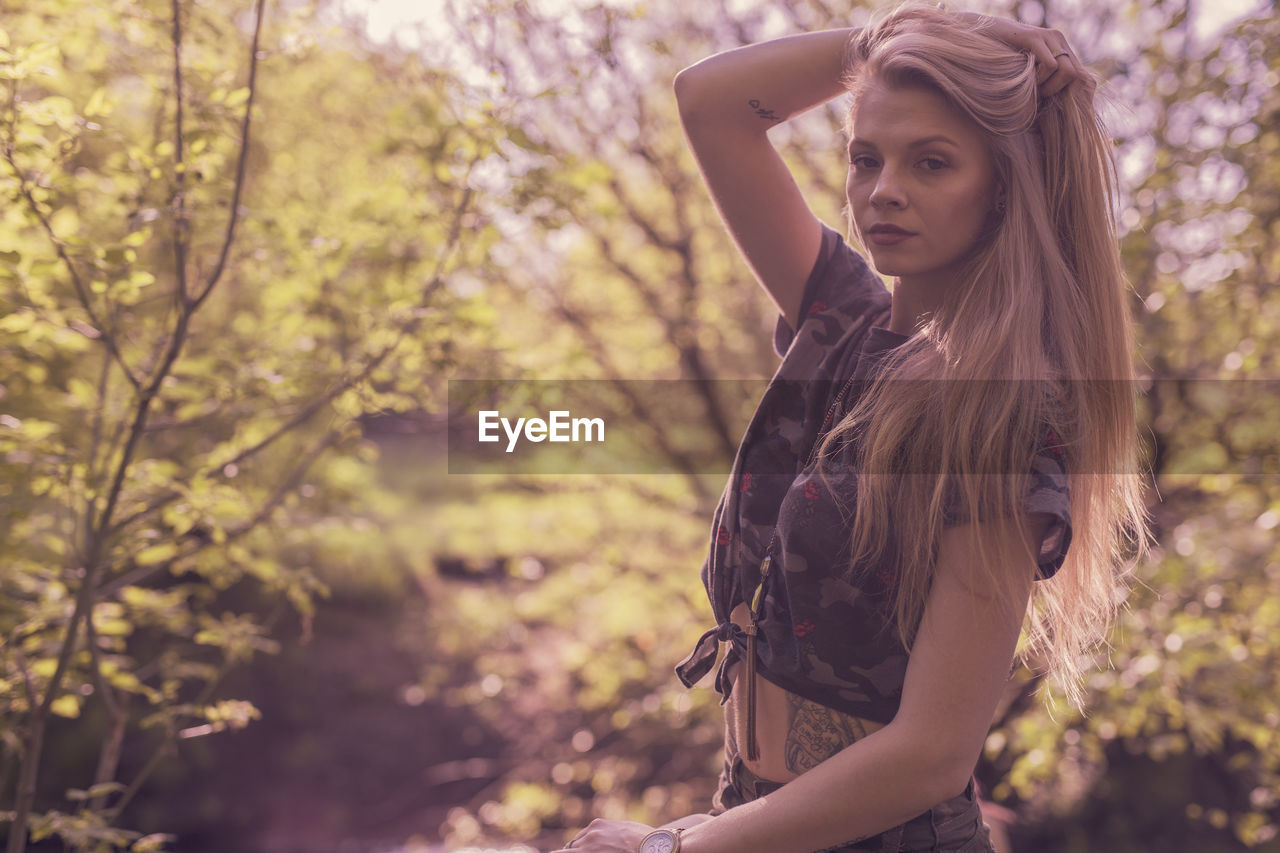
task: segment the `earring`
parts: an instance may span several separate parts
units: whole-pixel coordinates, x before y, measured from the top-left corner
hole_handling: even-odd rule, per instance
[[[1007,205],[1006,199],[1002,198],[997,200],[995,204],[995,210],[1000,213],[1005,213]]]

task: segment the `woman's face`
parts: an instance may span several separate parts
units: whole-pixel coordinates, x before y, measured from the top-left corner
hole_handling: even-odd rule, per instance
[[[855,229],[879,273],[897,277],[902,284],[940,293],[952,283],[961,261],[974,246],[996,199],[994,166],[980,129],[936,92],[922,87],[892,88],[877,80],[868,80],[854,106],[847,194]],[[876,225],[891,225],[911,233],[906,238],[874,234]]]

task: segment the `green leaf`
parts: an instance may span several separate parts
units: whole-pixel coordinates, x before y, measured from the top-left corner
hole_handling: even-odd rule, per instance
[[[179,548],[175,543],[167,542],[146,547],[136,555],[134,561],[139,566],[155,565],[171,560],[179,554]]]
[[[98,87],[90,97],[84,108],[84,116],[89,117],[106,115],[110,111],[107,102],[107,90],[103,87]]]
[[[171,834],[153,833],[138,839],[130,849],[131,853],[164,853],[166,844],[177,840],[177,836]]]
[[[28,310],[17,310],[0,318],[0,332],[5,332],[11,334],[20,334],[28,331],[36,324],[36,317],[34,313]]]
[[[74,126],[75,116],[74,106],[70,100],[63,96],[50,96],[37,101],[29,102],[20,102],[19,107],[20,114],[26,121],[39,126],[56,126],[64,129],[68,129]]]
[[[45,657],[32,662],[29,666],[31,673],[35,676],[46,679],[52,677],[56,670],[57,666],[57,660],[52,657]]]
[[[67,799],[74,801],[82,801],[126,790],[126,786],[120,782],[111,781],[97,784],[86,790],[73,788],[66,792]]]
[[[123,238],[122,244],[128,247],[139,247],[145,244],[152,236],[152,230],[149,228],[144,228],[130,233]]]
[[[82,699],[80,697],[69,693],[61,696],[54,700],[50,706],[50,711],[55,715],[66,718],[76,718],[80,717]]]

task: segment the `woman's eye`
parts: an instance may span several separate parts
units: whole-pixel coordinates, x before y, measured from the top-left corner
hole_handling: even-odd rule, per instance
[[[851,155],[848,159],[849,164],[855,167],[864,168],[875,168],[876,162],[874,159],[865,155]],[[947,162],[938,158],[929,157],[920,161],[926,171],[938,171],[948,167]]]

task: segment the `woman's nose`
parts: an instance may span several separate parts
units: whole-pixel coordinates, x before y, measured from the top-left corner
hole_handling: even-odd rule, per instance
[[[882,168],[869,198],[871,204],[876,207],[891,206],[895,205],[900,207],[905,206],[906,200],[901,187],[901,183],[890,169]]]

